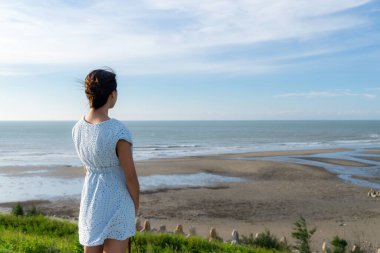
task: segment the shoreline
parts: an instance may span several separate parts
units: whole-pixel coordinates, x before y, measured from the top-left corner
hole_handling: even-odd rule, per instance
[[[197,173],[202,172],[253,179],[249,182],[229,183],[221,183],[213,186],[185,188],[165,188],[155,191],[141,192],[138,216],[142,224],[145,219],[149,219],[153,228],[157,228],[163,223],[171,232],[177,224],[182,224],[186,233],[190,225],[194,225],[199,235],[206,237],[211,226],[215,227],[219,235],[230,240],[232,229],[237,229],[239,233],[247,236],[251,233],[263,232],[266,227],[279,238],[285,235],[289,242],[293,242],[290,233],[297,218],[302,215],[310,228],[317,226],[317,232],[312,238],[312,249],[320,250],[324,238],[331,241],[333,236],[338,235],[352,243],[366,239],[379,248],[380,242],[378,235],[380,231],[380,198],[369,198],[367,194],[369,187],[352,184],[338,178],[336,174],[318,166],[258,159],[228,159],[232,156],[247,158],[273,156],[292,156],[334,153],[351,149],[321,149],[317,150],[300,150],[261,152],[253,152],[238,154],[210,155],[135,161],[138,176],[181,174]],[[79,212],[79,198],[65,198],[50,200],[36,200],[22,203],[29,206],[33,205],[51,215],[75,220]],[[73,167],[57,166],[47,175],[66,179],[84,177],[83,167]],[[0,167],[0,171],[16,169],[20,176],[25,175],[26,167]],[[0,207],[11,207],[14,203],[0,203]],[[329,161],[338,162],[350,168],[350,164],[345,161]],[[34,169],[44,170],[43,166]]]

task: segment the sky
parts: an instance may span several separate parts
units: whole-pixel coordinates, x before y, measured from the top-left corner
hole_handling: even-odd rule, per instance
[[[281,120],[380,119],[380,0],[368,0],[220,0],[214,1],[192,0],[83,1],[67,0],[27,1],[0,1],[0,120],[77,120],[88,112],[89,108],[81,82],[90,71],[97,68],[110,67],[116,72],[118,84],[118,100],[116,106],[108,112],[110,117],[125,120]]]

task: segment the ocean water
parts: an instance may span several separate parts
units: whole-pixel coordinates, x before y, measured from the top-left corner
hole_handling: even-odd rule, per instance
[[[234,153],[254,151],[330,148],[346,147],[353,150],[325,154],[305,155],[296,155],[250,158],[232,158],[237,159],[270,160],[314,165],[322,167],[336,174],[341,179],[347,182],[377,189],[380,189],[380,182],[361,179],[357,177],[380,178],[380,162],[363,159],[363,156],[374,156],[379,157],[379,155],[364,154],[366,148],[380,147],[380,121],[129,121],[125,123],[133,133],[134,141],[134,159],[138,160],[223,153]],[[76,121],[0,122],[0,197],[0,202],[29,200],[34,199],[48,199],[64,197],[80,197],[81,190],[83,185],[83,177],[71,179],[47,176],[49,171],[46,166],[42,169],[33,165],[57,165],[76,166],[81,164],[71,139],[71,130]],[[204,173],[193,174],[153,175],[139,177],[142,192],[169,188],[201,187],[216,185],[226,182],[245,182],[247,179]],[[308,160],[302,157],[320,157],[344,159],[366,163],[370,167],[349,167]],[[16,166],[18,165],[28,165],[22,174],[1,170],[1,166]]]
[[[71,197],[78,198],[80,197],[84,181],[84,177],[69,179],[65,179],[45,176],[43,171],[35,171],[31,170],[26,172],[34,175],[22,176],[12,174],[0,173],[0,203],[16,201],[22,201],[36,199],[51,199],[63,197]],[[204,187],[217,186],[221,183],[230,183],[249,182],[253,180],[243,178],[218,175],[200,172],[201,173],[187,174],[157,175],[143,176],[139,176],[140,189],[142,192],[155,191],[162,189],[170,189],[196,187]]]
[[[380,121],[124,121],[134,136],[134,160],[144,160],[148,159],[223,153],[233,153],[255,151],[301,149],[328,148],[346,147],[357,148],[376,147],[380,146]],[[76,121],[0,121],[0,166],[11,165],[81,165],[74,148],[71,137],[71,130]]]

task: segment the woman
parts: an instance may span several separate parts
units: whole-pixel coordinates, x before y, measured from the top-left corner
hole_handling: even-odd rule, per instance
[[[81,196],[79,217],[78,221],[79,241],[84,247],[84,252],[88,253],[99,252],[124,253],[130,246],[129,238],[135,235],[135,217],[138,213],[140,188],[135,168],[132,153],[132,135],[124,123],[108,116],[108,110],[114,107],[117,100],[117,88],[116,75],[111,71],[99,69],[88,73],[84,83],[85,93],[89,101],[90,111],[76,122],[72,130],[72,137],[77,153],[85,168],[85,176]]]

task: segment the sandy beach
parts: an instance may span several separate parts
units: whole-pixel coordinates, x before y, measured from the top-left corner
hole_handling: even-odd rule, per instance
[[[335,174],[317,166],[273,161],[228,159],[232,157],[247,158],[290,155],[308,155],[343,151],[348,149],[325,149],[319,150],[281,151],[199,156],[194,157],[150,160],[136,162],[137,176],[183,174],[204,172],[228,176],[241,177],[251,181],[235,183],[222,183],[215,186],[171,189],[164,189],[142,192],[140,199],[140,207],[138,215],[141,221],[149,219],[153,228],[157,228],[161,225],[166,225],[167,230],[173,230],[177,224],[183,224],[186,233],[190,225],[195,226],[198,234],[206,237],[211,226],[215,227],[219,235],[225,239],[230,239],[232,230],[236,229],[243,235],[255,234],[267,228],[279,238],[284,236],[292,243],[291,233],[294,223],[301,215],[305,218],[310,229],[315,226],[317,230],[312,239],[312,250],[319,250],[324,239],[331,240],[336,234],[347,240],[350,244],[368,240],[375,248],[380,248],[380,198],[371,198],[366,195],[370,188],[346,182],[338,178]],[[55,200],[37,200],[24,202],[24,206],[36,206],[49,215],[74,219],[78,216],[79,206],[79,198],[59,198]],[[49,176],[64,178],[84,177],[83,167],[58,166],[49,171]],[[348,166],[358,166],[369,167],[368,163],[324,158],[323,162]],[[23,166],[2,167],[0,171],[13,171],[22,176]],[[0,204],[2,208],[14,206],[14,202]],[[380,179],[373,179],[379,184]],[[372,149],[369,153],[375,153]]]

